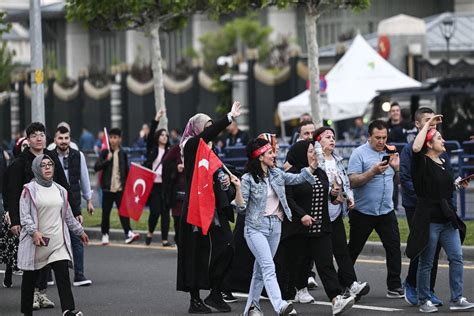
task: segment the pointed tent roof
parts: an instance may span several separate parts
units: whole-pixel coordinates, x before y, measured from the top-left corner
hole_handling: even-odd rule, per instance
[[[357,35],[348,51],[344,55],[326,76],[327,87],[326,91],[327,99],[327,104],[324,104],[324,98],[322,98],[322,106],[323,118],[330,119],[334,121],[346,119],[363,115],[369,103],[376,95],[378,90],[412,87],[416,87],[421,85],[421,83],[404,74],[379,55],[364,39],[361,35]],[[309,96],[309,91],[304,92],[290,100],[279,103],[278,110],[281,120],[284,121],[299,117],[302,113],[310,111]]]
[[[357,35],[348,51],[344,55],[326,76],[328,102],[331,109],[331,115],[337,120],[349,118],[363,115],[367,105],[376,95],[377,90],[412,87],[416,87],[422,84],[400,71],[377,53],[364,39],[361,35]]]

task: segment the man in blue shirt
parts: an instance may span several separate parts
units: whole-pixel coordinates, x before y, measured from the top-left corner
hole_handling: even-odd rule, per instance
[[[380,238],[385,249],[388,273],[387,278],[387,298],[404,298],[401,286],[401,261],[400,236],[397,218],[393,206],[392,196],[395,183],[399,183],[399,158],[397,153],[388,156],[386,149],[386,143],[388,135],[387,122],[380,120],[376,120],[369,124],[368,133],[368,141],[354,150],[349,160],[348,173],[355,200],[355,208],[349,213],[350,225],[350,231],[349,252],[354,263],[361,252],[374,228]]]
[[[400,157],[400,178],[402,190],[402,204],[405,210],[408,224],[410,231],[412,228],[412,219],[416,209],[417,199],[413,184],[411,175],[412,153],[413,153],[412,148],[413,142],[411,142],[403,147]],[[404,285],[405,295],[405,300],[412,305],[417,305],[418,301],[416,289],[416,279],[418,267],[418,257],[410,261],[408,272]],[[417,110],[414,115],[416,128],[421,129],[435,114],[433,110],[426,107],[422,107]],[[441,249],[439,243],[434,260],[431,275],[431,289],[432,295],[431,300],[434,305],[440,306],[444,303],[434,294],[434,290],[436,279],[438,263],[439,253]],[[441,157],[446,160],[447,164],[450,169],[450,160],[448,155],[445,152]],[[431,128],[437,128],[434,124]]]

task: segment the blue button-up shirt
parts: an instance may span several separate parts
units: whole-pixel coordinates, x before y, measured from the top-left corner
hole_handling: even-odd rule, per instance
[[[385,215],[393,210],[393,201],[392,199],[394,183],[393,179],[395,172],[392,167],[388,167],[384,173],[376,175],[364,185],[353,189],[355,204],[355,209],[367,215],[376,216]],[[368,142],[354,150],[349,160],[348,170],[348,174],[361,174],[367,172],[374,165],[380,162],[383,156],[388,154],[384,151],[380,152],[375,151]]]

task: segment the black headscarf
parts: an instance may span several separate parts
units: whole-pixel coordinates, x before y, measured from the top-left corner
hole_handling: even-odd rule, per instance
[[[301,169],[309,166],[307,155],[308,148],[311,143],[311,142],[303,140],[296,142],[290,149],[287,154],[287,162],[299,171]]]

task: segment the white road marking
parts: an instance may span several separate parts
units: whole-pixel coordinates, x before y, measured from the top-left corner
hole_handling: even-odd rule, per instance
[[[403,311],[403,309],[391,308],[375,306],[363,305],[356,304],[351,307],[357,309],[372,310],[379,311],[390,312]],[[317,305],[331,306],[333,305],[329,302],[317,301],[314,302],[310,304]]]

